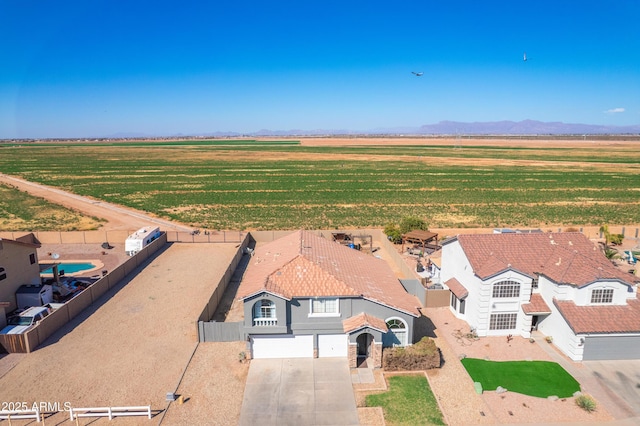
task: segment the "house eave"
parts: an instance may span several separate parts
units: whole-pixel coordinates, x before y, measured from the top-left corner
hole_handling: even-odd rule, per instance
[[[242,301],[246,301],[248,299],[252,298],[261,294],[268,294],[282,299],[288,301],[289,301],[293,300],[282,295],[265,289],[260,290],[252,293],[241,298]]]
[[[512,267],[507,267],[509,268],[506,268],[496,272],[483,277],[476,273],[475,274],[480,280],[485,281],[496,277],[502,274],[509,272],[514,272],[522,275],[527,277],[531,279],[535,279],[537,275],[533,275],[533,276],[529,274]]]

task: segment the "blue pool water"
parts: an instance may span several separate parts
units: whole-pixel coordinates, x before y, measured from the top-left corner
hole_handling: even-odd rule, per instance
[[[86,270],[94,269],[97,266],[89,262],[79,263],[81,262],[61,262],[58,266],[58,271],[64,271],[65,274],[71,274]],[[48,269],[44,270],[40,273],[47,274],[53,274],[53,268]]]

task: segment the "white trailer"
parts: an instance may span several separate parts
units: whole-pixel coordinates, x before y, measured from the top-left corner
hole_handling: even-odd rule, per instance
[[[149,244],[160,236],[160,232],[159,227],[146,226],[140,229],[134,233],[128,236],[125,242],[125,251],[129,256],[133,256],[136,254]]]

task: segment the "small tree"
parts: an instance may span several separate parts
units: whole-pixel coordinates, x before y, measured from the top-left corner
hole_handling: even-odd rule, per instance
[[[389,224],[387,225],[386,225],[383,231],[384,233],[392,243],[397,244],[401,243],[402,241],[402,234],[398,226],[394,224]]]
[[[399,227],[400,233],[403,234],[407,233],[413,230],[428,230],[428,226],[425,221],[417,217],[413,217],[404,217],[401,221]]]

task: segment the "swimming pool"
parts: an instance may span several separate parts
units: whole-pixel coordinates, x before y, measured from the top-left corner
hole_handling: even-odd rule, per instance
[[[58,271],[64,271],[65,274],[73,274],[84,271],[89,270],[95,269],[96,265],[90,262],[61,262],[58,266]],[[53,274],[53,268],[49,268],[42,271],[41,274]]]

